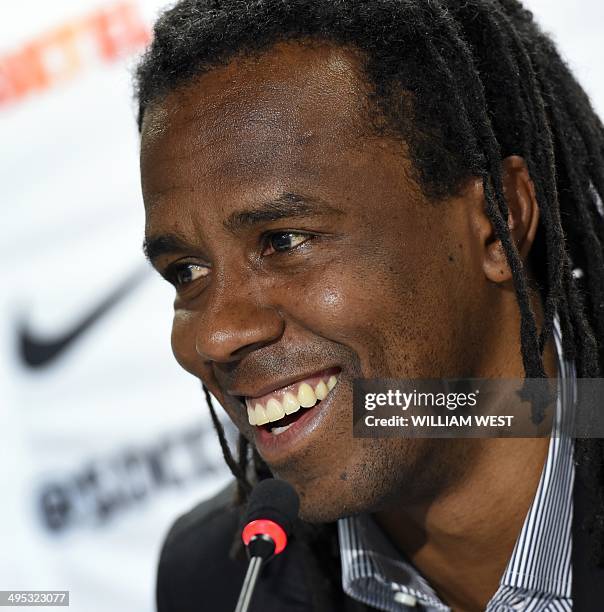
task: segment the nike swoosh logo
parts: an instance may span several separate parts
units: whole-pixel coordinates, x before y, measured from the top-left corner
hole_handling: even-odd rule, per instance
[[[146,265],[144,269],[140,268],[123,281],[96,306],[70,328],[64,331],[60,335],[49,338],[41,337],[31,330],[27,322],[23,321],[17,323],[17,340],[20,359],[28,368],[37,369],[47,367],[55,362],[64,354],[109,311],[137,286],[141,283],[150,270]]]

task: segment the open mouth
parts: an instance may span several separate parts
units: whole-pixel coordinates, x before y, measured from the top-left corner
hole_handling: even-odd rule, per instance
[[[245,397],[249,424],[262,428],[274,435],[280,435],[289,429],[307,410],[316,406],[326,397],[337,384],[338,380],[339,368],[334,368],[279,389],[258,398]]]

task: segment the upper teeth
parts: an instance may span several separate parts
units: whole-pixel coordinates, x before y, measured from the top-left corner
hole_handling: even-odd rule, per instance
[[[302,407],[308,408],[314,406],[318,400],[324,399],[337,383],[337,377],[333,375],[329,377],[323,377],[317,382],[314,378],[314,386],[305,381],[292,388],[285,393],[273,392],[261,400],[246,398],[246,402],[249,424],[257,426],[276,421],[287,415],[295,413]]]

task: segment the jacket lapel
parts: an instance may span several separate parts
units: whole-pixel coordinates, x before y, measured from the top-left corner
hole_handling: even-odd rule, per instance
[[[572,586],[573,610],[580,612],[592,612],[604,610],[604,568],[595,566],[593,553],[594,545],[593,538],[587,528],[587,522],[592,512],[592,502],[589,494],[578,472],[575,479],[573,499],[573,516],[572,529],[573,533],[572,552]]]

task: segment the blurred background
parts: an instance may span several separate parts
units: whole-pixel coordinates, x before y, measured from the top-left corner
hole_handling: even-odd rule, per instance
[[[73,612],[153,612],[156,564],[161,542],[173,519],[224,485],[228,477],[198,382],[177,366],[170,349],[173,289],[148,268],[141,253],[144,223],[138,171],[138,139],[130,77],[138,56],[149,41],[151,25],[165,2],[154,0],[21,0],[2,4],[0,28],[0,589],[70,590]],[[604,78],[601,45],[604,5],[598,0],[526,0],[543,26],[551,33],[600,112],[604,117]]]

